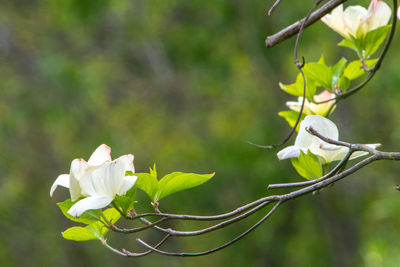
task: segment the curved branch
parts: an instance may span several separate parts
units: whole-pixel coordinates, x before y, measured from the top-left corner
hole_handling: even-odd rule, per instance
[[[121,256],[128,257],[140,257],[145,256],[153,252],[152,250],[148,250],[144,252],[138,253],[134,253],[124,249],[121,251],[111,246],[107,243],[105,239],[102,239],[101,241],[104,246],[113,252]],[[171,235],[166,235],[159,243],[154,246],[154,248],[157,248],[161,246],[170,236]]]
[[[197,256],[201,256],[213,253],[223,249],[233,244],[254,230],[272,215],[272,214],[279,206],[284,201],[279,201],[268,213],[267,215],[266,215],[254,225],[250,228],[232,240],[219,247],[207,251],[196,253],[177,253],[160,250],[147,244],[147,243],[140,239],[136,239],[139,243],[151,250],[160,254],[170,256],[191,257]]]
[[[305,59],[306,58],[302,57],[302,63],[299,62],[298,55],[298,49],[300,41],[300,37],[302,36],[303,30],[311,15],[313,11],[323,0],[317,0],[312,7],[305,18],[302,22],[300,28],[298,32],[294,49],[294,58],[295,64],[303,79],[303,95],[302,104],[296,121],[294,125],[287,136],[280,143],[272,145],[266,146],[256,144],[249,142],[249,144],[253,145],[260,148],[265,148],[269,149],[273,148],[278,147],[286,143],[292,136],[296,131],[297,126],[300,122],[303,112],[305,103],[306,95],[306,78],[304,73],[302,69],[304,67],[305,63]]]

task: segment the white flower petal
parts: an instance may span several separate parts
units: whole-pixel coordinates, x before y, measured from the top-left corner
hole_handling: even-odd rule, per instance
[[[324,162],[321,163],[326,163],[326,164],[334,161],[338,161],[344,158],[348,152],[350,150],[346,147],[339,147],[338,149],[329,151],[324,151],[323,156],[323,157]]]
[[[96,149],[90,157],[87,164],[95,166],[100,165],[107,161],[111,161],[111,148],[108,146],[104,144],[102,144]]]
[[[72,215],[70,216],[78,217],[86,211],[89,210],[100,209],[105,207],[110,204],[113,200],[114,199],[109,197],[103,196],[94,196],[90,197],[87,197],[81,200],[76,203],[68,210],[68,214]]]
[[[341,148],[341,146],[339,146],[327,143],[323,143],[325,144],[321,144],[320,147],[323,150],[327,150],[332,151],[337,150]]]
[[[84,193],[91,196],[108,196],[114,198],[119,192],[124,180],[126,170],[133,171],[133,155],[125,155],[116,160],[111,162],[107,162],[102,165],[94,167],[90,167],[80,179],[80,185]]]
[[[370,31],[385,25],[387,25],[391,16],[392,12],[391,8],[384,2],[382,1],[372,0],[368,10],[368,16],[367,20],[368,26],[368,31]]]
[[[81,177],[87,170],[89,166],[88,165],[86,161],[82,159],[76,159],[71,162],[69,189],[70,189],[71,200],[74,202],[81,196],[82,192],[81,186],[80,185],[80,181]]]
[[[295,146],[306,149],[310,149],[312,153],[317,154],[314,152],[320,150],[321,144],[327,144],[318,138],[308,133],[306,129],[311,126],[312,128],[325,137],[332,138],[330,139],[338,140],[339,135],[338,130],[335,124],[330,120],[318,115],[309,115],[301,122],[299,132],[296,138],[295,142]]]
[[[291,146],[287,147],[278,152],[277,155],[280,161],[281,160],[292,158],[298,158],[300,154],[300,151],[302,151],[302,149],[298,147],[294,146]],[[302,152],[307,152],[307,150],[306,150]]]
[[[366,28],[362,28],[361,25],[365,20],[367,16],[368,12],[364,7],[358,6],[350,6],[345,9],[345,10],[343,14],[343,18],[345,23],[345,26],[347,30],[350,35],[356,38],[360,38],[363,34],[365,34],[367,30]]]
[[[349,38],[349,36],[345,28],[343,16],[343,6],[342,4],[338,6],[331,12],[332,13],[324,16],[321,20],[323,22],[329,27],[341,35],[345,38]]]
[[[397,17],[400,21],[400,6],[397,11]]]
[[[118,195],[125,195],[128,190],[132,188],[132,187],[135,183],[137,179],[137,176],[127,176],[123,178],[123,181],[118,193]]]
[[[134,173],[135,171],[133,163],[134,157],[132,154],[127,154],[129,155],[124,155],[115,160],[116,161],[120,162],[124,165],[125,171],[130,171]]]
[[[53,194],[57,187],[58,186],[62,186],[68,188],[69,188],[69,184],[70,176],[69,174],[62,174],[60,175],[59,175],[53,184],[50,190],[50,196],[52,197]]]

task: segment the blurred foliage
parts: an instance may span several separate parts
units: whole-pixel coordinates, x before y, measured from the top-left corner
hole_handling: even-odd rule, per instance
[[[70,162],[77,157],[87,158],[100,143],[112,146],[114,157],[129,153],[135,154],[135,165],[138,172],[147,171],[155,161],[161,174],[176,171],[203,173],[216,172],[215,178],[200,187],[166,198],[161,204],[161,210],[197,214],[213,214],[228,210],[265,195],[268,183],[291,181],[299,178],[288,161],[278,162],[274,151],[262,150],[248,145],[247,141],[269,144],[280,141],[289,130],[284,120],[277,115],[289,97],[279,89],[278,82],[296,76],[292,52],[294,40],[290,40],[271,49],[264,48],[265,37],[303,16],[311,5],[302,1],[283,1],[272,17],[267,17],[266,11],[273,1],[127,0],[62,0],[16,0],[0,2],[0,237],[0,266],[207,266],[281,266],[399,266],[400,194],[392,188],[398,181],[399,165],[393,162],[378,162],[315,196],[307,196],[284,205],[271,219],[242,241],[220,253],[200,258],[172,258],[155,255],[137,259],[119,257],[104,248],[96,241],[81,243],[63,240],[61,232],[72,225],[58,210],[56,203],[65,199],[69,193],[58,190],[53,199],[49,199],[49,188],[59,173],[68,173]],[[399,42],[397,35],[387,58],[374,80],[357,95],[340,103],[332,118],[340,128],[343,140],[365,143],[382,142],[387,150],[400,150],[400,85]],[[333,65],[343,53],[351,58],[351,51],[335,46],[340,37],[320,22],[305,31],[301,41],[300,54],[315,62],[323,53],[328,64]],[[223,243],[243,231],[254,222],[259,214],[246,221],[205,237],[175,239],[164,247],[168,250],[196,251],[210,248]],[[143,249],[134,242],[135,237],[112,234],[109,241],[119,248]],[[141,237],[154,242],[160,237],[153,231]],[[174,223],[176,227],[188,228],[180,223]],[[144,194],[139,196],[147,204]]]

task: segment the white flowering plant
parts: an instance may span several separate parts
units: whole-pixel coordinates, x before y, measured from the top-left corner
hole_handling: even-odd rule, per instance
[[[95,239],[102,239],[109,229],[106,226],[116,222],[121,216],[126,216],[133,211],[136,198],[136,190],[139,189],[145,192],[151,199],[151,204],[158,210],[159,200],[171,194],[197,186],[207,181],[214,176],[214,173],[210,174],[200,174],[176,172],[167,175],[158,181],[155,165],[148,173],[135,173],[133,162],[134,157],[130,154],[124,155],[113,161],[111,159],[111,148],[102,143],[93,153],[87,162],[83,159],[76,159],[71,162],[70,174],[62,174],[57,177],[50,190],[50,196],[53,196],[54,192],[58,186],[69,188],[71,198],[57,204],[64,215],[69,219],[76,222],[87,224],[87,227],[72,227],[63,232],[63,237],[67,239],[78,241],[83,241]],[[111,207],[103,211],[103,209],[109,206]]]
[[[400,160],[400,153],[378,151],[379,144],[354,144],[339,140],[339,130],[335,123],[329,119],[341,100],[355,94],[369,82],[380,67],[391,43],[396,25],[396,16],[392,16],[392,10],[384,1],[372,0],[368,8],[357,6],[342,7],[343,0],[331,0],[313,13],[314,9],[323,1],[318,0],[305,18],[273,36],[269,36],[266,41],[267,47],[271,47],[297,33],[295,48],[295,63],[299,72],[294,83],[290,84],[279,83],[279,87],[287,93],[297,98],[297,101],[287,101],[286,105],[289,109],[277,113],[287,121],[291,128],[289,135],[280,144],[256,147],[275,148],[286,144],[292,135],[298,132],[294,144],[281,149],[277,154],[279,160],[290,159],[294,168],[300,176],[306,179],[297,182],[268,185],[268,189],[302,187],[284,194],[269,195],[222,214],[207,216],[167,213],[160,212],[160,200],[175,193],[201,185],[211,179],[215,174],[202,174],[175,172],[166,175],[159,179],[155,165],[146,173],[136,173],[133,163],[133,154],[124,155],[114,160],[111,159],[111,149],[106,145],[100,145],[87,161],[78,158],[72,161],[69,173],[59,175],[50,188],[50,197],[59,186],[69,189],[70,197],[63,202],[57,203],[61,211],[68,219],[85,225],[71,227],[62,233],[64,238],[77,241],[100,240],[104,246],[121,256],[138,257],[144,256],[152,252],[170,256],[188,257],[207,255],[223,249],[236,242],[255,229],[265,221],[285,202],[307,194],[315,193],[335,183],[377,160]],[[339,45],[353,49],[359,58],[353,59],[342,57],[334,64],[327,64],[323,56],[316,62],[300,62],[298,55],[299,41],[304,29],[320,19],[345,39]],[[196,236],[204,235],[242,220],[273,203],[274,206],[254,225],[228,242],[210,250],[199,252],[171,252],[159,248],[170,237]],[[141,232],[151,228],[165,235],[156,245],[151,245],[139,238],[135,240],[148,250],[144,252],[132,252],[125,249],[119,250],[111,246],[104,236],[109,230],[128,234]],[[163,226],[162,223],[169,220],[218,222],[199,230],[185,231]],[[143,202],[151,205],[155,212],[145,213],[138,213],[136,208],[144,204],[136,200],[137,189],[143,191],[151,201]],[[140,222],[142,226],[134,228],[122,228],[116,224],[120,218]],[[346,164],[351,160],[355,160],[355,164],[347,169]],[[274,3],[269,13],[272,13],[280,1]],[[397,10],[397,0],[393,0],[393,10]],[[372,58],[377,51],[382,51],[378,57]]]

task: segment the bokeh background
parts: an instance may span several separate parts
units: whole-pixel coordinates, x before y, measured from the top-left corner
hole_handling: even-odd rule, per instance
[[[297,176],[289,161],[279,162],[276,157],[277,150],[263,150],[248,145],[247,141],[268,144],[280,141],[289,130],[285,121],[276,114],[285,108],[284,102],[292,98],[279,89],[278,81],[293,82],[296,74],[292,53],[294,38],[269,50],[264,47],[264,38],[303,16],[314,1],[283,1],[271,18],[265,14],[274,1],[250,0],[190,0],[62,0],[1,0],[0,16],[0,266],[295,266],[400,266],[400,193],[393,188],[399,181],[400,164],[393,162],[377,162],[315,196],[306,196],[283,205],[272,218],[243,240],[222,252],[199,258],[171,258],[155,254],[137,259],[120,257],[107,250],[97,241],[79,243],[63,240],[60,233],[74,224],[63,217],[55,204],[69,196],[66,190],[59,189],[53,198],[49,198],[49,188],[58,174],[68,173],[71,160],[78,157],[88,158],[98,144],[105,143],[112,147],[114,157],[133,152],[137,171],[144,172],[155,163],[160,174],[178,171],[205,173],[216,171],[216,177],[200,187],[168,197],[160,204],[163,211],[197,214],[213,214],[230,210],[267,194],[266,184],[296,180]],[[340,103],[332,117],[340,128],[342,140],[370,143],[381,142],[387,150],[400,151],[400,64],[399,37],[396,36],[387,58],[375,78],[357,95]],[[316,60],[323,54],[328,64],[333,64],[343,55],[355,59],[352,53],[336,46],[341,38],[320,22],[305,31],[299,52],[309,61]],[[204,250],[221,244],[243,231],[263,215],[264,211],[243,222],[205,237],[174,239],[163,247],[168,250],[189,251]],[[118,248],[126,247],[138,251],[143,249],[134,242],[136,237],[110,233],[109,241]],[[153,242],[160,237],[155,231],[138,236]],[[144,194],[138,194],[140,204],[149,206]],[[351,1],[367,6],[369,1]],[[180,224],[173,224],[185,230],[191,228]]]

